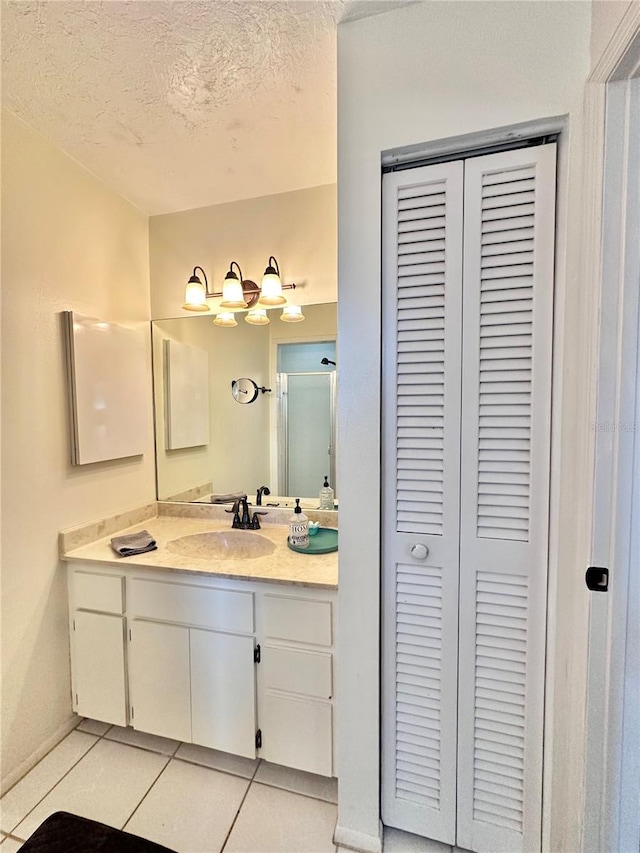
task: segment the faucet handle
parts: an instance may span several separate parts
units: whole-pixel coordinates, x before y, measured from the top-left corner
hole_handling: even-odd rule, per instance
[[[251,523],[251,529],[257,530],[260,529],[260,521],[259,516],[269,514],[266,511],[262,512],[255,511],[252,518]]]

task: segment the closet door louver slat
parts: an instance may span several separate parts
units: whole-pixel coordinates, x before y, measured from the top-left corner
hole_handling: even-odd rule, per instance
[[[456,762],[456,695],[457,615],[459,533],[461,301],[462,271],[462,163],[448,163],[383,176],[384,233],[383,342],[384,521],[385,604],[383,634],[383,817],[384,823],[451,844],[455,842]],[[410,547],[419,542],[430,548],[426,561],[413,560]]]
[[[457,845],[481,853],[518,853],[540,848],[549,469],[555,182],[555,144],[474,158],[465,164],[462,452],[460,557],[460,623],[459,646],[458,807]]]

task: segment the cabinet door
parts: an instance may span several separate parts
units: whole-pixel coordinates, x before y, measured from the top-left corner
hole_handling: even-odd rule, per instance
[[[177,626],[134,620],[130,624],[130,644],[129,667],[133,727],[142,731],[191,743],[190,661],[189,656],[189,629]]]
[[[74,689],[77,699],[77,713],[90,718],[122,726],[127,724],[124,651],[124,628],[122,616],[76,611],[73,620],[73,659]]]
[[[262,733],[261,758],[274,763],[325,776],[333,776],[332,751],[332,707],[329,703],[273,692],[268,690],[263,694],[259,722]]]
[[[256,715],[254,638],[193,629],[190,633],[191,667],[192,725],[193,743],[248,757],[255,758]]]

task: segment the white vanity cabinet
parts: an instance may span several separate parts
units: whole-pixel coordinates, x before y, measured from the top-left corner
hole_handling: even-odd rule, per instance
[[[336,590],[271,583],[233,580],[218,577],[157,569],[104,569],[77,562],[69,566],[70,616],[73,631],[72,654],[74,708],[81,715],[247,757],[259,756],[273,762],[327,776],[334,776],[334,669],[336,610]]]
[[[190,630],[192,717],[192,741],[201,745],[248,757],[256,756],[256,734],[257,730],[256,707],[254,638],[201,630]]]
[[[127,709],[125,651],[124,578],[120,575],[112,575],[74,571],[70,578],[70,613],[73,695],[73,708],[80,715],[123,726],[127,724]]]
[[[333,727],[333,656],[334,602],[318,595],[302,599],[286,590],[266,592],[262,600],[260,630],[265,639],[261,652],[261,664],[258,670],[259,702],[264,739],[261,754],[266,760],[327,776],[332,776],[333,759],[331,746]]]
[[[127,610],[129,621],[129,669],[131,724],[136,729],[253,758],[256,753],[256,738],[254,636],[254,591],[227,589],[192,576],[175,581],[175,573],[170,579],[133,576],[128,582],[129,596]]]
[[[191,742],[191,703],[189,629],[185,627],[133,619],[129,623],[129,672],[131,723],[133,728],[153,734],[187,742]]]

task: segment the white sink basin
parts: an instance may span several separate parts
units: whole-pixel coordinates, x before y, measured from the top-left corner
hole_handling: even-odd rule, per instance
[[[252,559],[268,555],[274,552],[276,545],[269,539],[253,531],[233,530],[226,531],[216,531],[187,535],[171,541],[167,545],[167,549],[173,553],[188,557],[219,559]]]

